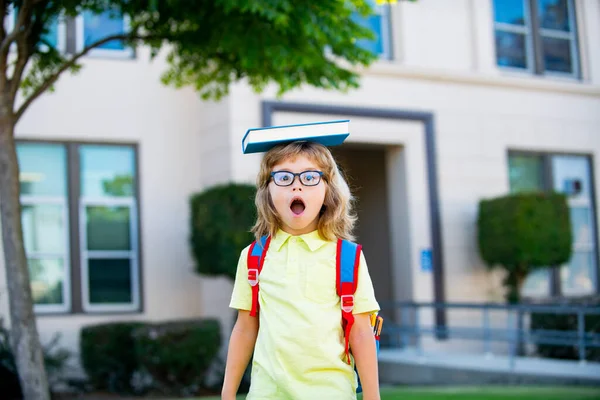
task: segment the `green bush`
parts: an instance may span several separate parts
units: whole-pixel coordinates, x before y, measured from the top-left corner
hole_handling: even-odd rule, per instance
[[[545,337],[552,337],[550,332],[540,332],[543,331],[569,331],[576,336],[578,329],[578,314],[535,313],[531,314],[530,327],[532,336],[540,338]],[[579,360],[579,347],[576,345],[562,345],[536,344],[536,352],[538,356],[549,358]],[[553,303],[552,306],[567,306],[600,307],[600,296],[589,297],[568,299],[564,299],[559,303]],[[585,332],[600,335],[600,315],[586,315],[584,318]],[[587,361],[593,361],[600,362],[600,347],[591,347],[586,348],[585,357]],[[594,344],[599,345],[600,341]]]
[[[124,394],[136,392],[132,381],[133,376],[138,367],[135,350],[133,331],[145,325],[140,322],[120,322],[95,325],[82,328],[80,336],[80,352],[82,364],[92,385],[95,389]]]
[[[0,392],[4,398],[8,400],[21,399],[22,396],[20,384],[14,357],[10,345],[9,333],[7,329],[3,327],[2,320],[0,320]]]
[[[220,326],[218,320],[207,319],[203,320],[177,321],[148,325],[135,331],[135,348],[141,370],[151,377],[153,389],[165,394],[174,395],[194,395],[204,388],[206,373],[209,367],[213,362],[219,350],[221,338],[220,333]]]
[[[479,250],[482,258],[490,268],[503,266],[508,272],[505,284],[509,288],[508,299],[511,303],[519,300],[519,290],[525,278],[531,269],[562,264],[570,260],[572,241],[569,209],[565,195],[557,193],[523,193],[480,201],[478,219],[478,240]]]
[[[254,239],[250,230],[256,219],[254,200],[256,189],[251,185],[231,183],[210,188],[203,192],[192,196],[190,201],[191,211],[191,233],[190,242],[194,258],[196,262],[196,271],[201,274],[214,276],[223,275],[234,280],[239,254]]]

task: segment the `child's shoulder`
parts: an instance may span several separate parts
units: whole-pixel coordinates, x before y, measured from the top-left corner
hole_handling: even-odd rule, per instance
[[[241,251],[240,254],[240,256],[247,256],[248,253],[253,244],[255,243],[256,239],[252,238],[247,244]]]
[[[250,248],[252,244],[252,242],[249,242],[240,252],[239,257],[242,258],[246,259],[248,255]]]
[[[249,243],[242,249],[240,254],[243,255],[248,253],[250,248],[252,245],[253,241]]]

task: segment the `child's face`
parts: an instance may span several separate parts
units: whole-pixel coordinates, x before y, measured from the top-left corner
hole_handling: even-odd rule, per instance
[[[299,235],[311,232],[317,229],[319,214],[323,204],[327,188],[325,180],[319,174],[322,170],[307,157],[301,155],[292,159],[287,159],[274,166],[271,172],[279,172],[274,176],[272,175],[269,185],[269,191],[271,198],[282,224],[282,230],[293,235]],[[282,171],[299,174],[305,173],[301,176],[293,176]],[[315,181],[320,183],[314,185]]]

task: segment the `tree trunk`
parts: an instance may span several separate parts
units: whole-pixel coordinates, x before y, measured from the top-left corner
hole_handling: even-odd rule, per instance
[[[524,314],[520,309],[517,313],[517,347],[516,349],[517,355],[522,356],[526,355],[526,351],[525,344],[523,340],[524,334],[524,320],[523,322]],[[515,272],[516,276],[516,286],[517,300],[516,304],[521,305],[522,294],[522,290],[527,276],[527,268],[524,264]]]
[[[11,344],[15,359],[23,394],[25,400],[50,400],[47,376],[45,370],[42,349],[40,343],[34,315],[28,268],[25,252],[22,232],[18,165],[13,131],[14,127],[11,117],[0,118],[0,211],[5,265],[10,307],[11,331]]]

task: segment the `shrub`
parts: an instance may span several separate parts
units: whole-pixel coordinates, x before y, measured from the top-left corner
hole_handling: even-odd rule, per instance
[[[145,323],[135,322],[119,322],[83,327],[80,336],[80,352],[82,364],[92,385],[95,389],[124,394],[136,392],[131,380],[138,366],[136,357],[133,330],[142,327]]]
[[[21,388],[15,362],[14,356],[11,349],[10,344],[9,334],[8,330],[3,327],[2,320],[0,320],[0,391],[7,400],[20,399],[22,398]]]
[[[525,278],[531,269],[559,265],[568,261],[571,255],[572,240],[569,210],[565,195],[556,193],[524,193],[505,196],[481,201],[479,206],[478,225],[478,243],[481,256],[490,268],[501,266],[508,272],[505,284],[508,288],[508,302],[517,302],[519,298],[519,291]]]
[[[211,319],[203,320],[176,321],[145,326],[135,331],[135,348],[141,370],[151,377],[153,388],[164,394],[179,395],[193,395],[203,388],[207,370],[214,360],[219,350],[221,339],[219,321]]]
[[[253,238],[250,230],[256,218],[256,212],[254,203],[255,187],[251,185],[230,183],[226,185],[215,186],[191,197],[191,233],[190,242],[194,258],[196,262],[196,271],[201,274],[216,276],[221,275],[234,279],[239,255],[243,248],[252,242]]]
[[[570,331],[576,336],[578,329],[578,318],[577,314],[533,313],[532,313],[530,325],[531,333],[534,337],[549,337],[550,332],[539,332],[542,331]],[[537,355],[548,358],[579,360],[579,347],[576,345],[553,345],[540,343],[535,345]],[[564,299],[558,304],[555,303],[551,305],[557,305],[591,307],[600,307],[600,296],[591,297]],[[589,334],[600,335],[600,314],[593,315],[589,314],[584,317],[585,332]],[[585,354],[586,360],[600,362],[600,347],[587,347]],[[597,341],[595,344],[600,345]]]

